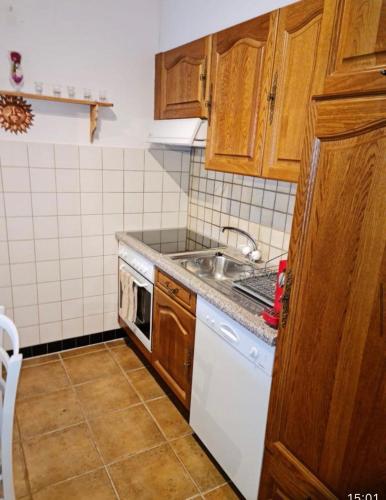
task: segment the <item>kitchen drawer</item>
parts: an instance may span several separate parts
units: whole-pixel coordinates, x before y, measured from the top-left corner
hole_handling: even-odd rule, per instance
[[[156,285],[163,291],[174,298],[176,302],[177,302],[188,310],[195,315],[196,307],[196,295],[191,291],[161,271],[157,269],[156,281]]]

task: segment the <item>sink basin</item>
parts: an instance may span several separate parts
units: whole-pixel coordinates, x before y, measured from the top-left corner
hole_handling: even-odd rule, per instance
[[[222,252],[216,252],[215,254],[193,255],[174,256],[173,260],[177,261],[180,265],[193,274],[202,279],[220,281],[235,280],[251,276],[254,271],[254,267],[239,261],[221,253]]]

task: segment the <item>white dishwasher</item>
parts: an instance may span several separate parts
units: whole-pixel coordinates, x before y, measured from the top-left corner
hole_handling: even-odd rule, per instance
[[[192,428],[247,500],[256,500],[258,492],[264,446],[264,441],[275,348],[258,339],[255,335],[198,296],[196,316],[197,320],[196,325],[190,422]]]

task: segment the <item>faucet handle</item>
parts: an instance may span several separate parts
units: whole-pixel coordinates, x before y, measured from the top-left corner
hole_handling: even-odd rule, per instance
[[[261,260],[262,255],[260,250],[257,249],[257,250],[252,251],[249,256],[250,260],[254,261],[252,262],[256,262],[260,260]]]

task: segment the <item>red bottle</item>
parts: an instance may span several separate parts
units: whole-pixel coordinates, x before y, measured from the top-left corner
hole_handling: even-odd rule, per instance
[[[282,305],[281,299],[284,289],[286,268],[287,264],[287,260],[281,260],[279,263],[278,273],[277,278],[275,292],[274,303],[273,308],[266,309],[262,312],[262,316],[266,323],[270,326],[277,329],[279,325],[280,313]]]

